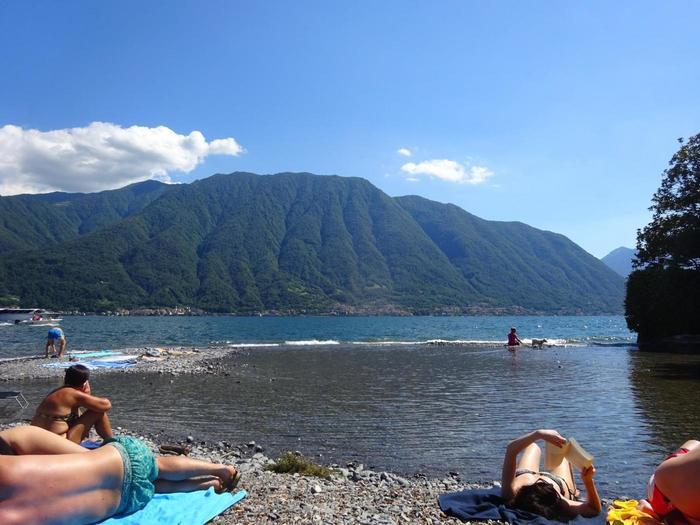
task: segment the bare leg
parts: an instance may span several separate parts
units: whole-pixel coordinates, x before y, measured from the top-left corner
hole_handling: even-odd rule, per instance
[[[165,493],[190,492],[207,489],[213,487],[216,492],[221,492],[224,490],[224,486],[222,482],[219,478],[214,477],[215,478],[190,479],[179,481],[156,480],[155,485],[155,489],[156,493]]]
[[[103,417],[98,419],[95,423],[95,429],[99,436],[100,436],[104,439],[112,439],[113,435],[111,424],[106,412],[102,414]]]
[[[165,457],[161,456],[157,457],[158,475],[158,480],[177,481],[188,480],[194,478],[204,476],[217,477],[225,484],[229,483],[233,478],[237,472],[233,466],[208,462],[191,458],[179,456],[173,456]]]
[[[90,429],[94,426],[99,435],[104,439],[113,437],[112,431],[107,414],[107,413],[88,410],[79,417],[72,423],[65,437],[69,440],[79,444],[81,441],[89,436]]]
[[[561,477],[565,480],[568,486],[573,492],[576,497],[579,495],[579,491],[576,487],[575,481],[574,479],[572,466],[566,458],[562,458],[562,462],[557,465],[551,469],[551,473],[552,473]]]
[[[63,355],[66,344],[66,340],[65,337],[60,340],[59,347],[58,357],[61,358]]]
[[[21,426],[11,428],[1,432],[0,435],[3,439],[17,455],[35,455],[58,454],[81,453],[88,451],[86,449],[66,439],[40,427],[32,426]]]
[[[517,463],[517,469],[527,469],[535,472],[539,472],[540,468],[541,450],[539,446],[535,443],[530,443],[523,451]]]

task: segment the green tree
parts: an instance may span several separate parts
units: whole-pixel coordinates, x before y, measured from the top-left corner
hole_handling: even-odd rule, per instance
[[[635,270],[628,277],[625,310],[628,327],[639,334],[638,340],[642,349],[649,342],[652,349],[662,349],[658,345],[658,339],[670,336],[696,334],[700,332],[697,320],[700,316],[700,298],[697,292],[700,288],[700,133],[687,140],[679,139],[681,147],[673,156],[663,175],[661,186],[653,196],[651,209],[654,213],[651,223],[638,232],[636,259],[634,263]]]
[[[652,267],[700,270],[700,133],[686,141],[679,139],[681,146],[669,163],[670,167],[664,171],[662,183],[652,199],[653,204],[649,209],[654,212],[651,223],[638,232],[637,247],[637,257],[634,262],[635,268]]]

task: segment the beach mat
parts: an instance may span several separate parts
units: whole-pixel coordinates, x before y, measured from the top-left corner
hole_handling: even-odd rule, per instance
[[[74,357],[78,359],[101,357],[111,356],[118,355],[123,355],[122,353],[117,351],[111,350],[98,350],[96,351],[76,351],[68,353],[69,357]]]
[[[48,368],[66,369],[75,364],[81,364],[85,366],[89,369],[105,368],[116,369],[127,368],[136,365],[138,361],[138,356],[117,355],[111,356],[102,358],[98,358],[82,361],[61,361],[44,364],[43,367]]]
[[[507,507],[500,493],[500,487],[493,487],[488,489],[475,489],[443,494],[438,497],[438,502],[441,509],[446,515],[458,518],[463,521],[475,521],[498,520],[512,524],[525,525],[561,525],[558,521],[549,520],[541,516],[528,512]],[[596,525],[605,523],[605,514],[601,512],[598,516],[591,518],[584,518],[580,516],[568,522],[569,524],[584,525]]]
[[[98,523],[105,525],[203,525],[232,506],[246,497],[247,493],[242,490],[234,494],[228,493],[216,494],[212,487],[207,490],[184,493],[158,494],[142,509],[129,515],[114,516]]]

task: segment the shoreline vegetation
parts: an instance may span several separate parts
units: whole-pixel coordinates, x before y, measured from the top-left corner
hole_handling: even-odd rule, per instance
[[[172,316],[194,317],[203,316],[226,317],[285,317],[308,316],[331,317],[335,316],[360,317],[379,317],[383,316],[394,317],[429,316],[557,316],[597,316],[620,315],[620,312],[599,312],[592,314],[581,310],[573,313],[569,311],[557,313],[529,309],[518,306],[504,307],[500,308],[492,307],[473,306],[460,308],[448,308],[422,311],[402,309],[394,306],[387,306],[382,308],[369,306],[361,307],[342,305],[335,309],[315,310],[311,309],[267,310],[247,312],[216,312],[188,307],[163,307],[124,309],[97,311],[65,310],[50,310],[54,314],[64,316],[136,316],[144,317],[155,316],[167,317]],[[15,305],[0,305],[0,308],[19,308]]]

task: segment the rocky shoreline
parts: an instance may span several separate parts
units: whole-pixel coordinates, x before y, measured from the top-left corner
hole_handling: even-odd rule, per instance
[[[148,347],[115,349],[118,353],[133,357],[135,364],[128,367],[115,369],[109,368],[96,368],[91,370],[91,374],[97,376],[102,374],[149,373],[177,375],[186,374],[209,374],[226,373],[219,364],[221,359],[228,356],[242,353],[241,349],[221,346],[212,346],[204,348],[176,346],[172,347]],[[0,373],[0,382],[23,380],[55,378],[63,378],[64,369],[46,367],[42,365],[54,363],[56,359],[47,359],[42,356],[32,356],[1,360]],[[76,365],[85,359],[80,358],[80,353],[73,354],[68,351],[61,361],[73,361],[69,356],[74,355]]]
[[[484,485],[462,482],[457,472],[440,479],[431,479],[421,475],[407,478],[388,472],[379,472],[366,469],[360,464],[330,465],[332,472],[330,479],[294,474],[279,474],[265,469],[273,460],[265,455],[263,447],[253,442],[235,445],[225,441],[210,444],[191,435],[180,441],[173,440],[163,433],[138,434],[117,426],[115,433],[119,435],[133,435],[145,441],[156,453],[163,444],[176,445],[186,448],[190,457],[232,464],[243,474],[238,489],[249,493],[246,498],[212,521],[218,525],[301,524],[324,524],[390,525],[413,524],[435,525],[442,524],[455,525],[462,522],[444,515],[438,507],[437,498],[442,493],[481,487]],[[21,423],[13,423],[8,425],[0,425],[1,430]],[[491,521],[478,523],[496,524],[501,522]]]
[[[213,521],[218,524],[354,524],[377,525],[422,524],[430,525],[463,523],[443,514],[437,505],[437,496],[443,493],[484,486],[463,482],[455,471],[442,479],[432,479],[420,474],[410,477],[367,469],[362,464],[352,463],[329,465],[333,472],[330,479],[294,474],[278,474],[264,469],[272,460],[264,454],[264,448],[254,442],[236,445],[225,441],[209,443],[192,436],[176,439],[164,432],[137,434],[117,426],[116,433],[134,435],[145,440],[156,452],[162,444],[177,444],[189,449],[189,456],[234,464],[244,474],[239,488],[248,491],[248,497]],[[136,357],[135,366],[120,369],[98,368],[91,371],[92,375],[136,373],[179,375],[184,374],[229,374],[220,363],[224,357],[243,354],[244,350],[228,347],[208,347],[204,349],[189,347],[146,347],[119,349],[119,353]],[[0,382],[52,378],[60,380],[65,372],[60,368],[46,368],[41,365],[57,361],[39,356],[4,360],[0,369]]]

